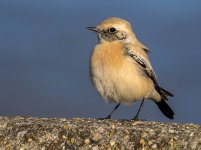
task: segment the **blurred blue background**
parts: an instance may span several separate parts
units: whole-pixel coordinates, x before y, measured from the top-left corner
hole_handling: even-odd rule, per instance
[[[28,117],[30,116],[39,117],[90,117],[95,118],[100,117],[104,117],[112,110],[115,105],[105,103],[93,88],[89,76],[89,59],[93,48],[97,42],[97,38],[95,34],[86,30],[86,26],[95,26],[103,20],[114,15],[128,20],[133,26],[135,32],[139,40],[151,49],[150,58],[161,86],[169,90],[175,94],[175,98],[171,98],[168,102],[176,113],[174,121],[165,118],[154,103],[147,100],[139,118],[155,121],[201,123],[201,100],[200,96],[201,90],[201,1],[197,0],[191,1],[187,0],[169,1],[136,1],[122,0],[100,1],[88,0],[84,1],[78,0],[43,1],[39,0],[23,0],[13,1],[1,0],[0,3],[0,104],[0,115],[3,116],[7,115],[12,116],[20,115]],[[126,118],[132,118],[135,114],[140,103],[138,102],[128,106],[121,106],[113,116],[115,119]]]

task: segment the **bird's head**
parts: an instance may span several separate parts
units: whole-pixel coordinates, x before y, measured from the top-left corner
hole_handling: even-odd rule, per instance
[[[137,40],[132,30],[132,28],[129,22],[123,19],[118,18],[114,17],[110,18],[109,18],[100,23],[98,26],[94,27],[87,27],[87,29],[91,30],[97,33],[100,42],[119,42],[132,43],[136,41],[134,40]]]

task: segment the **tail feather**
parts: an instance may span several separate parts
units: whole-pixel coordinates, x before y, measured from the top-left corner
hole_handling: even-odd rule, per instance
[[[167,96],[174,97],[174,95],[161,87],[157,85],[155,85],[155,87],[156,91],[160,94],[161,98],[161,101],[157,102],[159,101],[155,101],[155,102],[160,110],[167,118],[172,119],[174,118],[174,113],[172,109],[170,107],[165,101],[166,100],[168,100]]]
[[[159,86],[158,86],[162,93],[166,95],[167,96],[174,97],[174,95],[166,90]]]
[[[155,100],[155,102],[160,110],[167,118],[172,119],[174,118],[174,112],[173,111],[167,103],[163,100],[159,101],[161,102],[156,102]]]
[[[161,98],[161,100],[168,100],[168,97],[166,96],[174,97],[174,95],[161,87],[157,85],[155,85],[155,87],[156,91],[160,94]]]

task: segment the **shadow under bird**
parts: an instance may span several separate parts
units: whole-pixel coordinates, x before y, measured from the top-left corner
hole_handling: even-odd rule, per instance
[[[98,42],[93,51],[90,60],[90,76],[93,84],[95,88],[104,99],[109,102],[117,103],[116,106],[106,118],[110,120],[111,116],[120,105],[121,104],[130,104],[138,100],[142,100],[142,101],[136,115],[135,115],[133,119],[137,119],[142,108],[144,101],[148,99],[153,101],[167,118],[172,119],[174,118],[174,112],[166,102],[168,100],[168,96],[173,97],[173,94],[172,94],[163,88],[158,85],[156,75],[148,58],[149,49],[140,42],[138,40],[135,35],[129,22],[123,19],[115,17],[113,17],[105,20],[95,27],[87,27],[87,29],[91,30],[97,33],[98,38]]]

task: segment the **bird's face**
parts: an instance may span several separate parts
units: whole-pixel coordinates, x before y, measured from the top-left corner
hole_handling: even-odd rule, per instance
[[[125,20],[118,18],[113,18],[115,17],[111,18],[110,18],[104,21],[97,26],[95,27],[88,27],[88,29],[96,32],[99,38],[100,42],[128,42],[132,39],[133,40],[134,35],[132,31],[132,29],[129,23]]]

